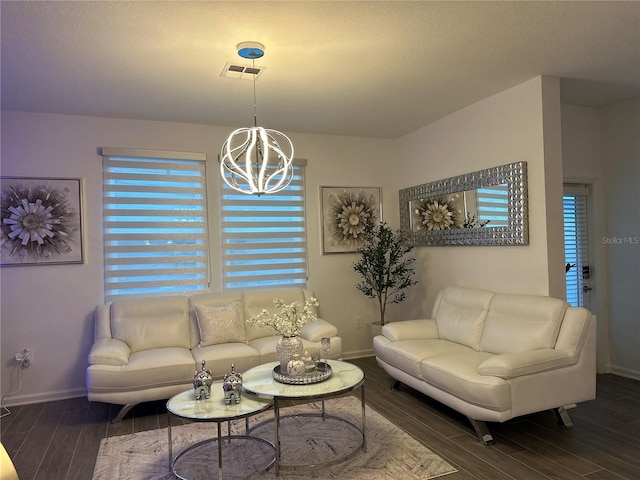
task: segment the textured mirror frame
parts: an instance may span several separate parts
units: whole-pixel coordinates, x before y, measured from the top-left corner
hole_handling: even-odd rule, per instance
[[[525,161],[504,165],[403,189],[399,191],[400,214],[400,228],[407,236],[408,241],[415,246],[507,246],[528,245],[529,240],[528,229],[528,208],[527,165]],[[488,187],[500,184],[508,184],[508,226],[487,228],[454,228],[443,230],[430,230],[412,231],[410,205],[413,201]]]

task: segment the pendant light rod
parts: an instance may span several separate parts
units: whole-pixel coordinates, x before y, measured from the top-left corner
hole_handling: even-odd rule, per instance
[[[253,76],[253,96],[254,106],[253,104],[254,110],[254,127],[257,127],[257,104],[256,83],[256,74],[254,73]],[[254,69],[254,72],[255,72],[255,60],[256,59],[252,60],[252,65]]]
[[[250,59],[252,62],[253,71],[255,72],[255,60],[264,56],[265,48],[263,44],[256,42],[243,42],[237,45],[238,53],[239,56],[246,59]],[[257,109],[256,78],[257,74],[253,72],[253,90],[254,112],[254,127],[257,127]]]
[[[220,171],[223,179],[227,185],[239,192],[258,195],[278,192],[290,185],[293,175],[293,146],[291,140],[284,134],[278,131],[258,127],[257,120],[257,105],[255,59],[260,58],[264,55],[264,45],[256,42],[244,42],[237,45],[239,57],[253,60],[253,84],[254,112],[254,128],[240,128],[231,133],[222,147],[220,155]]]

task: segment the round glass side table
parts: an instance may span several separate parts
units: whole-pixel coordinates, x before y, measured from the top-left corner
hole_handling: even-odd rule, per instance
[[[217,461],[218,479],[223,480],[222,452],[224,443],[225,448],[232,448],[244,442],[257,442],[259,447],[265,449],[264,462],[255,465],[251,475],[267,471],[275,464],[275,448],[272,443],[264,439],[249,435],[249,417],[272,407],[273,401],[268,398],[262,398],[247,396],[243,396],[239,403],[232,402],[226,405],[221,381],[211,385],[211,395],[209,399],[196,400],[194,389],[180,393],[169,399],[166,405],[169,420],[168,427],[169,462],[171,470],[178,479],[187,480],[186,473],[180,473],[179,461],[187,454],[195,454],[197,450],[210,446],[213,442],[217,442]],[[173,457],[172,430],[173,422],[175,418],[196,422],[212,422],[217,424],[217,438],[206,439],[189,446]],[[245,418],[245,435],[231,435],[231,421]],[[223,422],[227,422],[227,435],[222,436],[222,426]],[[234,466],[230,464],[228,469],[233,473]],[[230,477],[228,471],[224,478]],[[208,458],[215,463],[215,458]]]
[[[281,470],[294,470],[317,469],[343,462],[361,451],[366,451],[366,425],[364,372],[354,364],[337,360],[329,360],[332,374],[326,381],[310,384],[290,384],[282,383],[274,379],[273,371],[279,364],[277,362],[260,365],[243,373],[243,389],[246,394],[243,398],[249,397],[270,399],[274,405],[274,417],[251,428],[253,432],[263,425],[271,422],[274,426],[275,464],[275,472],[278,476]],[[341,429],[354,431],[358,440],[357,445],[349,451],[336,452],[336,457],[323,459],[315,463],[288,463],[282,459],[281,437],[282,423],[288,419],[304,417],[310,421],[333,421],[337,432]],[[360,390],[360,424],[337,415],[329,415],[325,409],[325,399],[343,396],[356,390]],[[280,416],[281,402],[286,400],[308,401],[321,400],[321,413],[303,413]]]

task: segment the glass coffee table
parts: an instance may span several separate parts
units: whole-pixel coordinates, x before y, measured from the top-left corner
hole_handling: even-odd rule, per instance
[[[189,390],[176,395],[167,402],[166,407],[169,415],[168,430],[169,461],[171,470],[176,477],[183,480],[187,480],[187,475],[196,478],[209,477],[208,469],[215,460],[215,455],[211,456],[211,444],[217,441],[217,461],[218,479],[222,480],[223,476],[222,456],[223,443],[230,448],[239,448],[241,443],[252,442],[248,448],[255,454],[256,460],[247,476],[267,471],[275,462],[275,446],[267,440],[249,435],[249,417],[266,410],[271,407],[272,401],[265,397],[242,396],[240,403],[233,402],[227,405],[224,400],[222,381],[211,385],[211,395],[209,399],[196,400],[194,389]],[[217,423],[217,438],[210,438],[196,443],[187,447],[173,458],[172,429],[173,417],[195,422],[210,422]],[[245,435],[231,435],[231,421],[245,418]],[[205,459],[204,465],[200,465],[189,457],[197,453],[197,457]],[[227,422],[227,435],[222,436],[222,426],[223,422]],[[237,473],[238,465],[229,465],[228,469],[233,473]],[[228,473],[224,477],[230,477]]]
[[[289,384],[276,381],[273,377],[273,371],[280,363],[274,362],[255,367],[243,373],[243,399],[254,397],[272,400],[274,407],[274,418],[251,427],[252,435],[259,428],[268,423],[273,423],[275,452],[275,474],[279,474],[281,469],[293,470],[323,467],[343,462],[360,451],[366,450],[366,426],[364,372],[357,366],[343,361],[329,360],[332,373],[329,378],[318,383],[304,384]],[[326,456],[319,460],[315,459],[312,463],[305,462],[293,463],[283,462],[281,447],[281,436],[282,424],[290,419],[314,422],[333,422],[330,431],[339,433],[341,428],[356,437],[355,447],[341,452],[334,452],[335,456],[331,457],[323,452]],[[325,408],[325,399],[342,396],[360,388],[361,410],[361,425],[341,416],[328,414]],[[319,413],[302,413],[280,416],[281,402],[285,400],[314,401],[321,400],[321,409]],[[321,438],[306,439],[307,443],[323,441]],[[324,452],[332,449],[328,448]]]

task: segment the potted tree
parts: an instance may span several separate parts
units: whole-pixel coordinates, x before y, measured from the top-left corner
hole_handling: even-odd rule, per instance
[[[386,308],[389,303],[399,303],[405,300],[406,296],[404,290],[418,282],[413,280],[415,259],[408,255],[414,248],[406,242],[404,236],[400,230],[395,231],[382,221],[378,226],[371,223],[365,227],[363,243],[357,248],[360,258],[353,266],[354,271],[360,275],[361,281],[355,287],[368,297],[377,300],[380,314],[379,321],[373,322],[372,327],[379,324],[379,330],[385,323],[385,316]]]

